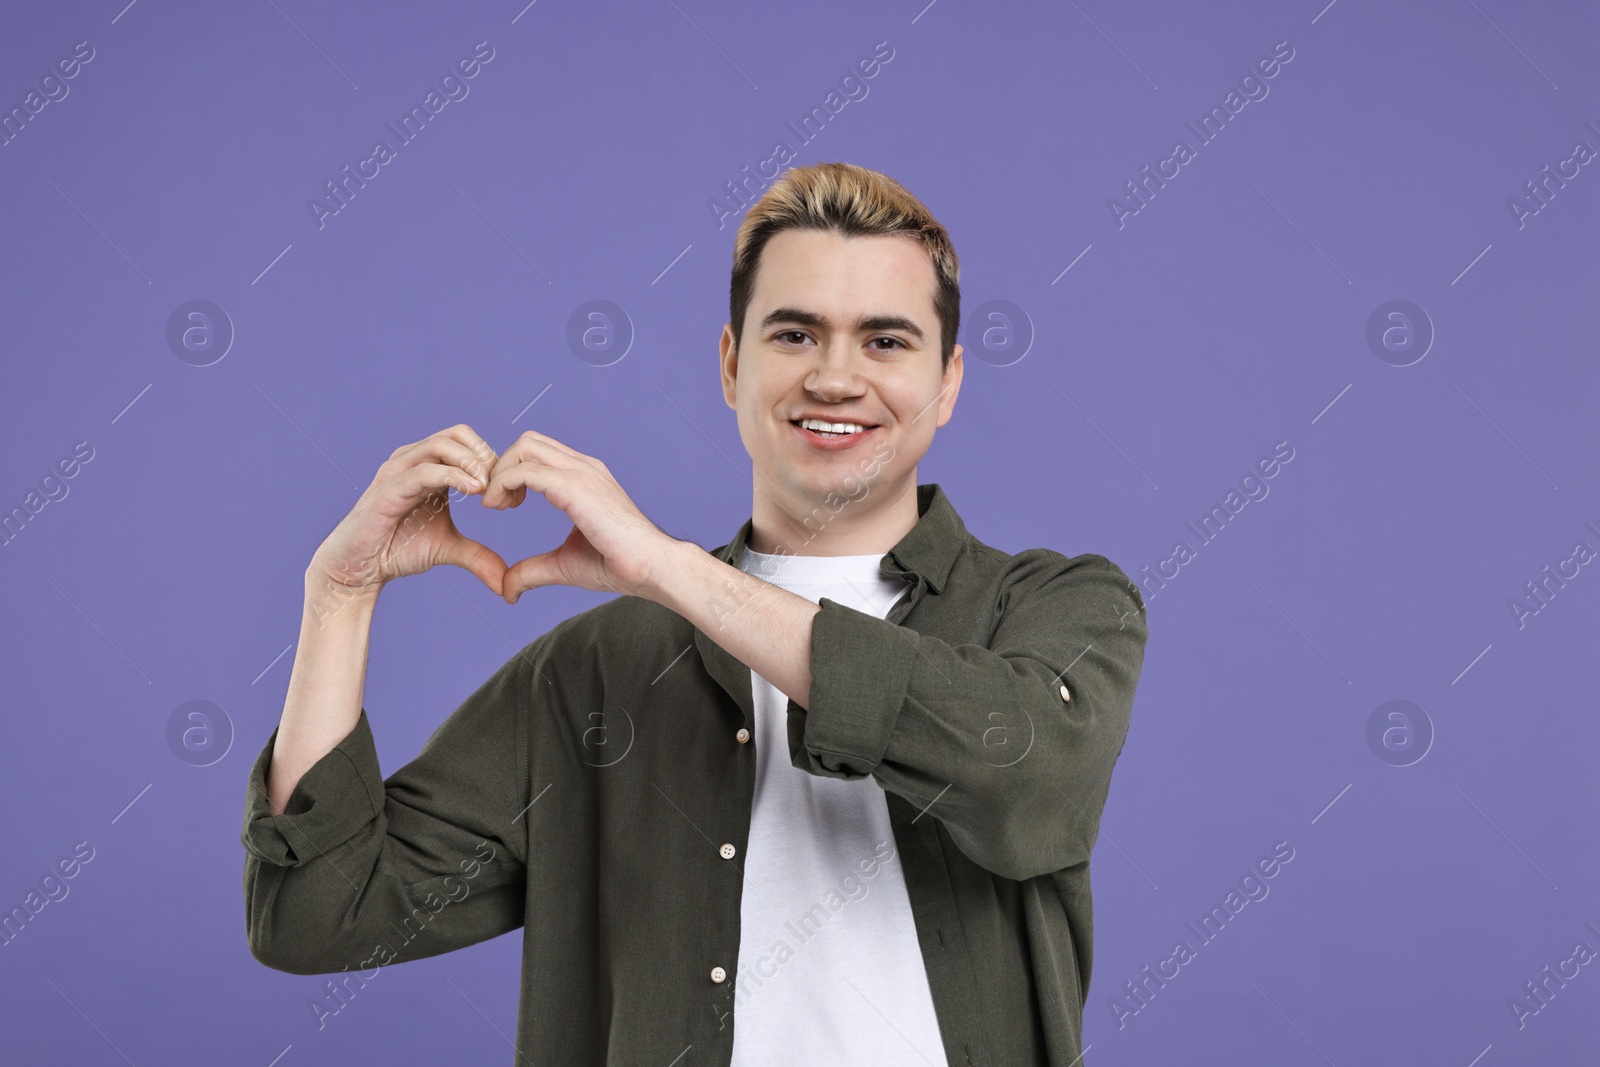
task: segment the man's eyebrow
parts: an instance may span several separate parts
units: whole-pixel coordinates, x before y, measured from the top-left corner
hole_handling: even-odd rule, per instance
[[[856,323],[856,329],[861,332],[899,330],[910,334],[920,341],[925,341],[925,332],[911,320],[902,316],[886,315],[862,316]],[[762,330],[782,322],[827,329],[831,324],[827,318],[814,312],[792,307],[780,307],[767,314],[761,321]]]

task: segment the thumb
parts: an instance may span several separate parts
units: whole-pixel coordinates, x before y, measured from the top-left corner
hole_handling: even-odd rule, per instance
[[[503,582],[502,594],[509,604],[515,604],[523,591],[552,584],[563,584],[556,560],[562,549],[558,548],[525,558],[512,565],[506,570]]]
[[[486,546],[455,531],[452,536],[447,539],[441,552],[440,562],[467,570],[478,578],[497,595],[502,595],[506,566],[502,557]]]

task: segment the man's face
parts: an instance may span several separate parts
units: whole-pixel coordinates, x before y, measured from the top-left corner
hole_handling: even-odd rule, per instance
[[[901,236],[844,237],[835,232],[791,229],[779,232],[764,247],[738,350],[729,323],[721,341],[722,380],[727,403],[736,410],[741,438],[753,461],[757,491],[795,506],[822,502],[832,494],[858,500],[865,482],[895,487],[915,474],[915,466],[952,413],[962,375],[961,346],[955,346],[948,370],[941,372],[939,322],[932,302],[937,285],[932,263],[920,244]],[[800,420],[813,415],[831,423],[851,423],[865,428],[839,437],[801,427]]]

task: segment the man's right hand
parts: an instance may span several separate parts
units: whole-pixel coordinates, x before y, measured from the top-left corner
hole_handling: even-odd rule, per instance
[[[420,573],[442,563],[469,570],[499,596],[507,564],[498,553],[458,532],[449,511],[449,490],[455,489],[466,495],[481,494],[498,454],[466,424],[459,424],[396,450],[379,468],[371,484],[317,550],[307,571],[308,583],[342,597],[376,597],[384,584],[393,578]]]

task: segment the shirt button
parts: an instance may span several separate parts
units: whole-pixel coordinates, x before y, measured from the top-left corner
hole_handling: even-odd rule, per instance
[[[1063,701],[1070,701],[1071,697],[1068,687],[1063,683],[1059,688],[1059,693]]]
[[[736,734],[736,740],[742,744],[747,743],[750,738],[750,731],[745,728],[740,728]]]
[[[730,843],[725,843],[720,846],[719,852],[722,858],[727,859],[732,859],[736,853],[736,849],[734,845]]]
[[[726,974],[725,970],[720,966],[716,966],[711,969],[710,975],[711,979],[714,983],[721,983],[725,980]]]

